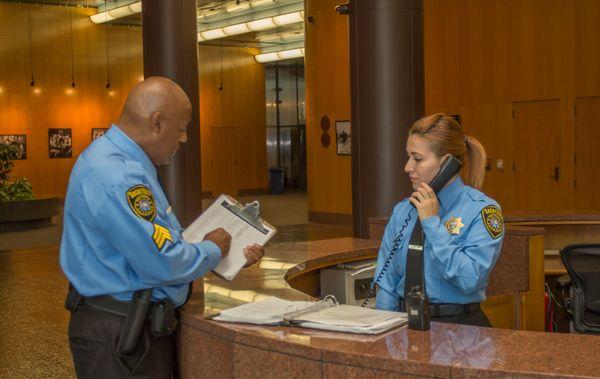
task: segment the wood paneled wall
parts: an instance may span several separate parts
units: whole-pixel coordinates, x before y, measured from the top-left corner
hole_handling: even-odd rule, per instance
[[[599,103],[588,99],[600,96],[600,22],[600,2],[593,0],[530,0],[514,1],[492,0],[425,0],[424,20],[425,28],[425,74],[426,113],[441,112],[460,115],[464,130],[482,142],[491,160],[491,171],[487,172],[483,190],[499,201],[505,211],[549,212],[600,211],[600,203],[574,200],[589,193],[589,186],[598,187],[600,183],[595,172],[597,156],[593,152],[597,142],[589,140],[595,133],[587,129],[598,129],[596,108]],[[321,107],[307,107],[307,128],[309,135],[309,160],[318,160],[317,173],[309,173],[309,210],[319,210],[320,204],[330,204],[330,212],[346,213],[352,202],[348,198],[312,187],[310,177],[327,177],[327,173],[334,170],[346,183],[346,191],[350,193],[350,169],[340,165],[340,157],[331,156],[329,160],[322,160],[310,146],[318,144],[318,120],[321,115],[344,108],[349,102],[347,78],[334,76],[325,80],[308,72],[335,69],[342,72],[349,51],[341,35],[332,36],[332,30],[345,30],[348,19],[335,15],[334,3],[315,6],[321,1],[307,0],[307,15],[315,15],[315,24],[307,23],[306,60],[307,72],[307,102]],[[559,167],[559,180],[554,181],[554,167]],[[312,99],[308,97],[308,88],[313,88]],[[575,112],[575,104],[580,104],[581,112]],[[581,185],[575,186],[576,173]],[[504,163],[504,169],[497,169],[500,162]],[[585,148],[581,141],[589,141]],[[310,4],[316,8],[311,13]]]
[[[27,159],[15,161],[14,175],[28,177],[37,197],[57,196],[64,197],[70,171],[77,157],[91,141],[91,128],[106,128],[119,114],[127,92],[142,76],[142,56],[141,30],[137,28],[110,26],[108,36],[110,75],[112,85],[110,89],[105,88],[107,78],[106,61],[106,32],[104,28],[92,24],[89,20],[89,15],[94,13],[92,9],[6,3],[0,2],[0,75],[0,134],[27,134]],[[73,158],[50,159],[48,148],[48,128],[72,128]],[[71,39],[69,10],[71,14],[73,29],[72,37],[74,72],[76,87],[71,89]],[[31,33],[33,60],[30,59],[28,8],[31,16]],[[32,60],[36,87],[30,87]]]
[[[202,161],[202,176],[203,190],[212,192],[215,197],[224,191],[235,196],[239,190],[246,192],[265,190],[268,186],[268,176],[266,146],[266,111],[264,66],[255,61],[254,55],[258,53],[256,49],[199,45],[200,102],[201,145]],[[216,175],[235,175],[235,180],[227,181],[219,180]],[[217,128],[230,128],[227,132],[218,133]],[[232,160],[225,156],[235,154]],[[233,146],[221,146],[224,141],[228,144]],[[228,139],[223,138],[221,134],[228,135]],[[222,79],[223,89],[219,90]]]
[[[351,184],[351,157],[346,155],[337,155],[335,124],[335,120],[350,120],[350,96],[347,17],[336,14],[333,8],[341,2],[334,0],[305,0],[305,14],[313,18],[312,22],[307,22],[305,32],[305,81],[307,140],[307,163],[308,207],[310,215],[350,215],[352,211]],[[324,147],[321,143],[323,131],[319,122],[324,115],[330,119],[330,127],[327,133],[331,139],[328,147]],[[318,217],[323,220],[328,218]]]
[[[143,76],[142,28],[109,25],[108,30],[108,48],[111,89],[105,88],[107,77],[106,63],[107,37],[105,26],[92,24],[88,17],[96,11],[89,9],[0,2],[0,119],[0,134],[27,134],[27,159],[15,161],[14,175],[27,177],[32,183],[35,195],[39,198],[53,196],[64,197],[70,171],[77,157],[91,141],[91,128],[106,128],[118,118],[128,92]],[[226,154],[227,150],[210,143],[210,127],[237,126],[237,162],[238,188],[233,189],[235,196],[238,189],[266,189],[268,177],[266,158],[264,75],[264,67],[254,61],[251,50],[223,48],[224,91],[219,92],[220,74],[220,49],[200,45],[200,80],[203,186],[205,190],[211,190],[215,170],[210,165],[212,154]],[[73,158],[49,159],[48,154],[48,128],[72,128]],[[30,87],[30,56],[28,7],[31,13],[33,64],[36,87]],[[71,41],[69,9],[73,24],[73,47],[76,87],[71,90]]]

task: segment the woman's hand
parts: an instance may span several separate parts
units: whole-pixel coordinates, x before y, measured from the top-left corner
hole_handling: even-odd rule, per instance
[[[421,222],[432,216],[438,215],[439,207],[439,203],[436,194],[430,186],[424,182],[422,182],[415,192],[414,191],[408,200],[414,205],[418,212]]]

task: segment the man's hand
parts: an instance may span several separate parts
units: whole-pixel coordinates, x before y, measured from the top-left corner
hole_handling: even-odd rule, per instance
[[[211,241],[217,245],[220,249],[221,253],[221,259],[225,258],[229,252],[230,247],[231,243],[231,235],[222,228],[218,228],[206,234],[203,240]]]
[[[249,246],[244,249],[244,254],[246,258],[247,262],[245,266],[243,267],[248,267],[255,263],[263,257],[265,253],[263,247],[257,244],[256,244]]]

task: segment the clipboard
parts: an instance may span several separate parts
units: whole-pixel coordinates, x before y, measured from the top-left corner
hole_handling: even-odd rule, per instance
[[[242,250],[249,245],[256,244],[263,246],[276,234],[277,229],[261,218],[259,210],[260,206],[259,202],[255,201],[244,206],[232,197],[222,194],[181,234],[187,242],[194,243],[201,242],[207,233],[217,228],[222,228],[231,234],[232,239],[229,253],[212,272],[225,280],[231,281],[247,262]]]

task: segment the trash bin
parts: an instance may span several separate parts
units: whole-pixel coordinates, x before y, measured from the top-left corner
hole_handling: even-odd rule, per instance
[[[284,191],[284,169],[277,167],[273,167],[269,169],[270,177],[270,190],[271,194],[282,194]]]

